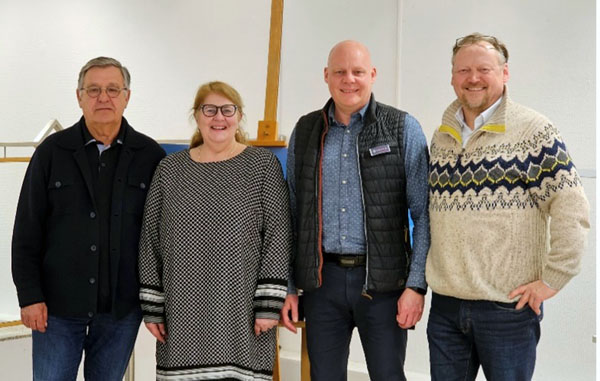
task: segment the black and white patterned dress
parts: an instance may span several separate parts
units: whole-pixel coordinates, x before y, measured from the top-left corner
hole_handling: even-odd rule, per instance
[[[291,251],[291,230],[287,189],[278,160],[270,151],[261,148],[247,147],[240,154],[228,160],[208,163],[197,163],[190,158],[189,149],[172,154],[161,161],[155,173],[146,203],[140,243],[139,267],[141,287],[140,296],[145,322],[166,323],[167,335],[166,345],[157,341],[157,380],[207,380],[212,379],[271,380],[275,346],[275,329],[256,337],[253,330],[255,317],[277,319],[286,294],[288,264]]]

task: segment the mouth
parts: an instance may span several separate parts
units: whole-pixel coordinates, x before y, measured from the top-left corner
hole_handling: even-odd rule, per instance
[[[345,94],[350,94],[355,93],[359,91],[358,89],[340,89],[340,93],[341,92]]]
[[[487,88],[485,87],[467,87],[465,88],[467,91],[476,92],[483,91]]]
[[[219,131],[222,131],[227,129],[227,126],[210,126],[211,129]]]

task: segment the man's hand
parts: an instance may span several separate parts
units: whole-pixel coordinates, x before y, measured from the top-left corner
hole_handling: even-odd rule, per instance
[[[287,294],[283,307],[281,311],[281,320],[284,326],[290,331],[297,334],[297,328],[292,324],[298,322],[298,294]],[[291,310],[291,320],[289,314]]]
[[[46,331],[48,314],[47,311],[47,307],[44,302],[40,302],[21,308],[21,320],[24,325],[32,330],[36,330],[43,333]]]
[[[257,318],[255,321],[254,329],[256,337],[257,335],[258,337],[261,333],[266,332],[274,327],[276,327],[278,323],[278,320],[272,319]]]
[[[397,305],[398,312],[396,318],[398,324],[401,328],[406,329],[413,327],[421,319],[424,307],[424,295],[422,295],[412,289],[406,288],[398,300]]]
[[[145,323],[145,325],[149,332],[160,342],[164,344],[166,340],[167,335],[165,325],[164,323]]]
[[[527,303],[537,315],[541,315],[541,311],[540,307],[542,302],[556,295],[559,291],[548,287],[541,279],[533,282],[520,286],[513,290],[508,296],[511,300],[520,294],[521,296],[515,308],[516,309],[522,309]]]

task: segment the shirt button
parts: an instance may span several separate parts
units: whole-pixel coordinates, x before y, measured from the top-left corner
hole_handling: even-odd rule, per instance
[[[342,156],[342,157],[347,158],[348,156],[347,152],[346,154],[345,152]]]
[[[344,131],[347,133],[350,133],[349,129],[348,128]]]
[[[96,217],[96,213],[92,211],[89,215],[90,215],[90,218],[94,219]]]
[[[55,187],[58,188],[60,188],[62,184],[61,183],[60,181],[56,181],[55,183]]]
[[[346,208],[341,208],[341,212],[346,212]]]
[[[344,235],[340,237],[342,238],[340,239],[345,240],[346,238],[346,236]]]
[[[97,250],[97,246],[95,245],[91,245],[90,248],[91,251],[94,252]]]
[[[343,181],[340,183],[345,184],[348,182],[346,180],[341,180]]]
[[[89,283],[91,284],[95,284],[96,280],[94,277],[90,277],[92,278],[89,278]]]

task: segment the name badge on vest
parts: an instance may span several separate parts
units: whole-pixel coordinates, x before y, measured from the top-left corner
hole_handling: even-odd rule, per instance
[[[372,157],[375,156],[383,154],[390,153],[391,151],[389,144],[383,144],[385,145],[380,145],[369,149],[370,154]]]

